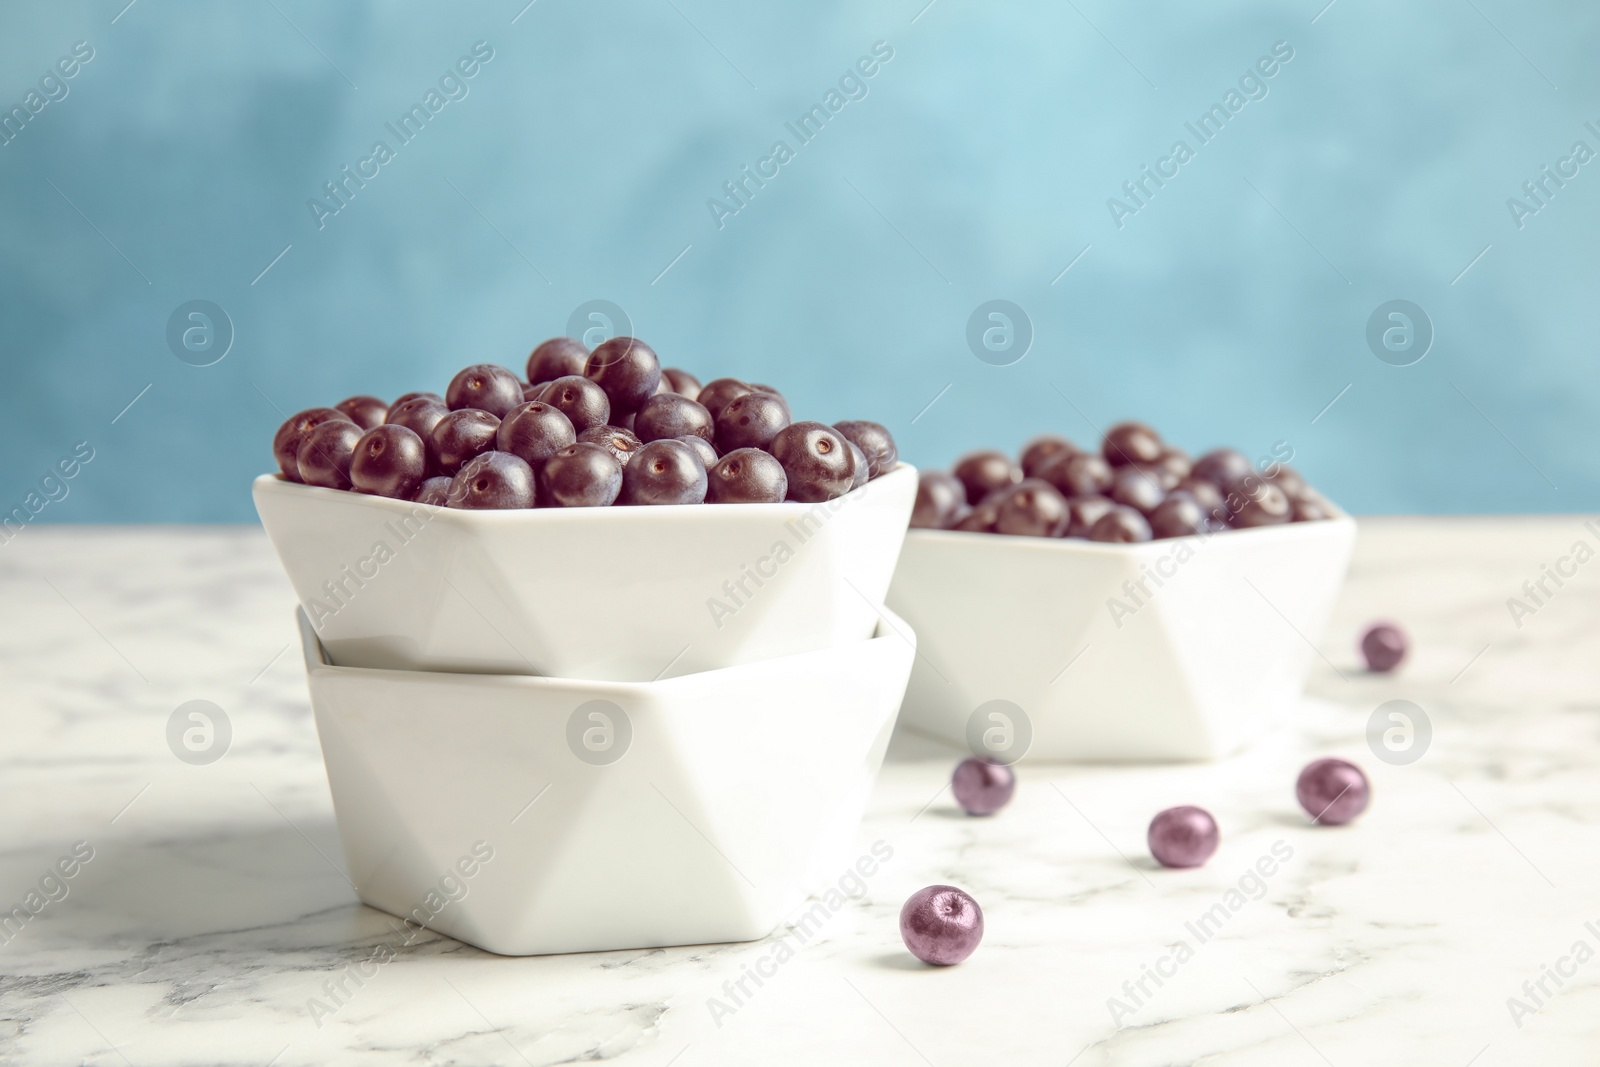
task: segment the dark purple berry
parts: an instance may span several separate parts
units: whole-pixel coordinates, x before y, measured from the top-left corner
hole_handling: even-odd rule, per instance
[[[770,393],[752,391],[726,402],[716,417],[715,440],[720,451],[726,453],[742,448],[769,448],[774,437],[790,423],[789,413],[782,399]]]
[[[974,898],[961,889],[946,885],[932,885],[918,891],[907,900],[902,909],[899,922],[902,939],[909,951],[923,962],[938,966],[954,965],[968,958],[978,947],[984,933],[984,921],[981,909]]]
[[[1040,479],[1027,479],[1008,490],[1002,490],[994,525],[997,533],[1017,536],[1058,537],[1064,533],[1069,523],[1069,509],[1066,499],[1050,484]]]
[[[897,445],[887,428],[878,423],[864,420],[850,420],[835,424],[834,429],[859,447],[866,456],[868,464],[868,478],[876,478],[893,469],[899,461]]]
[[[622,466],[626,467],[632,458],[642,447],[642,442],[629,430],[613,425],[593,426],[578,435],[578,441],[596,444],[604,448],[614,456]]]
[[[1333,518],[1336,512],[1331,503],[1312,490],[1307,489],[1303,494],[1293,500],[1293,522],[1324,520]]]
[[[432,391],[420,391],[416,392],[409,392],[398,397],[390,406],[391,412],[400,405],[410,400],[420,398],[427,398],[437,401],[442,405],[444,401],[442,396]],[[392,421],[391,418],[384,421]]]
[[[1240,452],[1230,449],[1216,449],[1201,456],[1192,464],[1190,476],[1208,481],[1220,489],[1224,489],[1252,473],[1254,469],[1249,459]]]
[[[510,370],[495,364],[484,363],[468,366],[456,374],[446,392],[446,404],[451,410],[478,409],[502,419],[513,407],[524,402],[520,380]]]
[[[791,408],[786,398],[776,389],[770,386],[756,383],[750,383],[751,392],[759,392],[776,398],[782,405],[789,421],[793,421]]]
[[[686,435],[676,439],[691,447],[708,471],[718,462],[718,454],[714,446],[704,438],[696,435]]]
[[[1269,480],[1278,486],[1293,501],[1311,490],[1302,476],[1294,469],[1282,464],[1276,464],[1276,471],[1270,475]]]
[[[965,532],[994,533],[998,519],[1000,503],[1007,489],[997,490],[979,504],[971,506],[963,505],[958,517],[949,528]]]
[[[708,503],[780,503],[787,498],[787,477],[782,464],[771,454],[756,448],[741,448],[728,453],[709,470],[706,499]]]
[[[576,442],[576,434],[567,416],[557,409],[545,403],[535,401],[522,404],[510,411],[497,429],[495,446],[497,450],[515,455],[536,469],[547,459],[561,449]]]
[[[474,407],[449,412],[437,422],[428,439],[430,456],[436,468],[446,474],[454,475],[469,461],[478,455],[494,449],[501,420],[489,412]]]
[[[562,449],[546,460],[538,475],[541,500],[544,506],[573,507],[605,507],[615,502],[622,488],[623,468],[614,455],[603,447],[587,442],[579,442]]]
[[[1220,839],[1218,827],[1213,817],[1204,809],[1189,804],[1163,810],[1154,817],[1147,831],[1147,842],[1152,856],[1163,866],[1171,868],[1189,868],[1201,866],[1216,852]]]
[[[1149,523],[1137,509],[1115,503],[1112,508],[1098,519],[1089,530],[1089,539],[1098,542],[1121,543],[1144,542],[1152,539],[1152,532]]]
[[[911,528],[940,529],[947,528],[958,520],[957,511],[966,504],[965,489],[961,482],[948,472],[937,470],[926,470],[919,472],[917,493],[910,522]]]
[[[350,397],[338,403],[335,408],[343,413],[364,430],[369,430],[384,423],[389,405],[377,397],[366,395],[359,395]]]
[[[1362,770],[1351,762],[1336,758],[1322,758],[1312,762],[1303,769],[1296,783],[1296,798],[1315,824],[1341,825],[1351,821],[1364,812],[1370,801],[1370,783]]]
[[[616,337],[603,342],[589,354],[584,374],[603,388],[608,396],[613,414],[628,414],[636,411],[655,393],[661,379],[660,363],[656,354],[645,342],[629,337]]]
[[[427,395],[419,395],[397,402],[389,411],[386,424],[403,426],[413,431],[426,442],[437,424],[450,411],[440,398]]]
[[[809,503],[833,499],[848,491],[854,481],[855,469],[854,459],[843,437],[826,425],[812,421],[803,421],[784,428],[773,439],[769,450],[783,465],[787,479],[787,499]]]
[[[675,368],[662,368],[662,375],[673,391],[692,400],[697,400],[701,387],[699,380],[694,376],[685,371]]]
[[[750,385],[739,380],[731,378],[719,378],[706,383],[700,390],[696,398],[710,413],[714,420],[725,406],[734,399],[753,391]]]
[[[1394,670],[1405,659],[1409,643],[1405,633],[1396,624],[1384,622],[1372,625],[1361,638],[1361,649],[1369,670],[1378,673],[1386,673]]]
[[[1067,438],[1046,433],[1031,440],[1024,447],[1018,459],[1025,478],[1039,476],[1044,466],[1049,462],[1061,456],[1078,453],[1079,449]]]
[[[299,447],[297,464],[300,480],[306,484],[341,490],[352,488],[349,473],[356,445],[363,433],[362,429],[346,417],[320,423],[303,436]]]
[[[1080,453],[1065,453],[1046,461],[1037,476],[1049,482],[1066,497],[1103,495],[1109,492],[1113,481],[1112,469],[1105,459],[1097,453]]]
[[[568,375],[547,383],[538,394],[537,399],[559,410],[567,416],[575,431],[580,434],[591,427],[606,425],[611,415],[610,401],[603,388],[582,375]]]
[[[538,386],[562,377],[583,374],[589,353],[587,347],[578,339],[567,337],[557,337],[544,341],[533,349],[526,364],[527,380],[531,385]]]
[[[1207,532],[1207,514],[1195,498],[1185,490],[1175,490],[1147,514],[1154,539],[1186,537]]]
[[[453,479],[446,476],[435,476],[427,478],[420,484],[413,497],[414,502],[441,507],[449,506],[449,494]]]
[[[983,816],[992,815],[1011,801],[1016,785],[1016,778],[1012,767],[971,756],[958,764],[952,776],[951,788],[956,801],[968,815]]]
[[[301,481],[298,465],[299,448],[306,435],[323,423],[330,421],[351,421],[346,414],[334,408],[321,407],[303,410],[286,420],[275,433],[273,444],[274,456],[284,477],[291,481]]]
[[[1253,473],[1233,484],[1225,493],[1225,502],[1232,515],[1231,524],[1239,528],[1249,528],[1287,523],[1293,518],[1293,506],[1288,496],[1276,485]]]
[[[707,472],[694,452],[687,446],[675,440],[658,440],[642,446],[624,470],[622,490],[618,501],[625,505],[665,505],[698,504],[704,502],[708,487]]]
[[[1116,477],[1126,470],[1137,473],[1159,488],[1163,493],[1176,488],[1182,478],[1175,470],[1165,465],[1165,461],[1159,461],[1154,464],[1128,464],[1114,469],[1113,484],[1115,484]]]
[[[1147,515],[1155,509],[1165,497],[1165,491],[1148,470],[1129,465],[1116,468],[1109,495],[1116,503],[1132,507]]]
[[[1064,536],[1072,538],[1088,538],[1090,530],[1098,520],[1117,506],[1113,500],[1103,496],[1089,495],[1068,498],[1069,516],[1069,524]]]
[[[1134,421],[1115,424],[1107,430],[1102,445],[1102,455],[1114,467],[1130,464],[1151,464],[1160,459],[1165,447],[1159,435],[1148,425]]]
[[[1200,507],[1207,519],[1219,517],[1226,519],[1227,511],[1222,490],[1209,480],[1192,474],[1178,483],[1175,492],[1184,492],[1191,496]]]
[[[975,506],[985,499],[992,491],[1019,483],[1022,476],[1020,468],[1004,453],[994,450],[982,450],[968,454],[957,462],[953,474],[964,484],[968,503]]]
[[[1187,453],[1170,445],[1165,447],[1162,456],[1153,466],[1166,473],[1171,482],[1164,487],[1171,489],[1191,474],[1193,464]]]
[[[467,462],[453,478],[449,491],[449,506],[461,509],[521,509],[534,507],[537,499],[533,470],[525,461],[508,453],[496,451],[486,451]]]
[[[675,393],[669,392],[650,397],[635,415],[634,433],[644,442],[688,436],[698,436],[710,441],[714,434],[712,419],[704,407],[695,401]]]
[[[366,493],[398,499],[410,499],[425,477],[428,459],[426,445],[414,431],[399,425],[379,425],[367,431],[358,441],[350,467],[350,479],[355,489]]]
[[[870,466],[866,455],[856,443],[846,438],[845,442],[852,455],[854,474],[851,485],[852,490],[865,485],[870,479]]]

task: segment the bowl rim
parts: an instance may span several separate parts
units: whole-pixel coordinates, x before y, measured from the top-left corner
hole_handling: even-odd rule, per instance
[[[397,516],[415,516],[419,508],[431,518],[448,517],[451,521],[507,524],[523,522],[637,521],[640,516],[658,516],[665,521],[708,521],[710,515],[752,516],[776,519],[803,517],[818,507],[843,507],[843,502],[860,501],[887,479],[895,479],[897,485],[909,479],[914,490],[917,469],[902,460],[891,470],[838,497],[816,502],[747,503],[732,505],[683,504],[675,505],[583,507],[543,507],[508,509],[458,509],[348,490],[339,490],[293,482],[276,473],[261,473],[252,480],[252,493],[310,494],[306,499],[366,507]]]
[[[1055,554],[1079,554],[1109,556],[1124,556],[1171,551],[1180,544],[1209,543],[1212,537],[1227,536],[1226,544],[1259,542],[1267,538],[1286,540],[1316,537],[1320,530],[1354,530],[1357,524],[1354,517],[1340,510],[1329,518],[1242,529],[1232,528],[1205,536],[1197,535],[1123,543],[1090,541],[1082,538],[1046,537],[912,527],[908,531],[906,541],[908,547],[913,541],[952,546],[966,544],[976,547],[991,542],[1007,549]]]

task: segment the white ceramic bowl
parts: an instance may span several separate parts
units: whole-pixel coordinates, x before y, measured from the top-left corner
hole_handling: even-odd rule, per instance
[[[1010,761],[1020,757],[1040,761],[1212,760],[1239,748],[1266,713],[1287,708],[1300,693],[1344,577],[1356,535],[1353,519],[1340,518],[1127,545],[915,529],[908,536],[887,602],[918,634],[920,650],[901,717],[907,727]],[[998,705],[979,711],[989,701],[1008,701],[1021,711]]]
[[[302,611],[300,620],[311,698],[350,876],[364,903],[492,952],[522,955],[740,941],[764,937],[814,890],[837,880],[853,859],[856,834],[899,707],[915,650],[910,630],[888,616],[875,637],[793,656],[651,683],[609,683],[547,678],[391,671],[332,666]]]
[[[795,503],[475,511],[440,508],[258,476],[252,487],[256,508],[301,601],[333,663],[346,666],[641,681],[727,667],[867,639],[874,631],[914,503],[917,472],[905,465],[834,501],[813,505]]]

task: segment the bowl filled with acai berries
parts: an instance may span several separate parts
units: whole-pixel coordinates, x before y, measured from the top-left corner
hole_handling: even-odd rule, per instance
[[[296,413],[280,426],[272,444],[279,471],[256,478],[253,491],[259,514],[331,662],[345,666],[647,681],[804,652],[873,635],[917,490],[916,471],[900,462],[892,435],[878,422],[797,420],[780,391],[728,377],[707,381],[666,366],[643,340],[615,336],[590,349],[576,338],[554,338],[532,349],[524,375],[492,362],[466,366],[439,392],[411,392],[391,401],[363,395]]]
[[[918,632],[919,651],[901,722],[996,760],[1138,761],[1216,758],[1236,749],[1264,724],[1264,717],[1295,704],[1316,658],[1315,646],[1339,593],[1354,541],[1355,523],[1287,464],[1294,452],[1281,441],[1257,460],[1223,447],[1192,458],[1142,422],[1122,422],[1088,446],[1051,433],[1031,440],[1016,458],[994,449],[969,453],[949,471],[924,470],[888,605]]]

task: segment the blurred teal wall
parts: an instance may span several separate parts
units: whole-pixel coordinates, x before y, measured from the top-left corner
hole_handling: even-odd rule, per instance
[[[109,0],[0,9],[0,510],[10,510],[69,459],[37,521],[252,521],[248,480],[271,465],[269,440],[283,413],[359,393],[438,389],[466,362],[520,363],[589,300],[612,301],[671,365],[776,384],[803,416],[883,420],[915,463],[941,465],[977,445],[1013,447],[1041,429],[1092,440],[1095,425],[1137,415],[1191,450],[1226,442],[1260,455],[1287,441],[1302,471],[1357,512],[1594,511],[1599,487],[1596,264],[1600,195],[1600,134],[1600,10],[1590,3],[1457,2],[976,3],[969,0],[752,5],[708,0],[418,4]],[[183,307],[195,300],[222,309],[211,333]],[[994,320],[974,310],[996,299],[1021,309]],[[1422,309],[1392,320],[1381,307],[1397,299]]]

